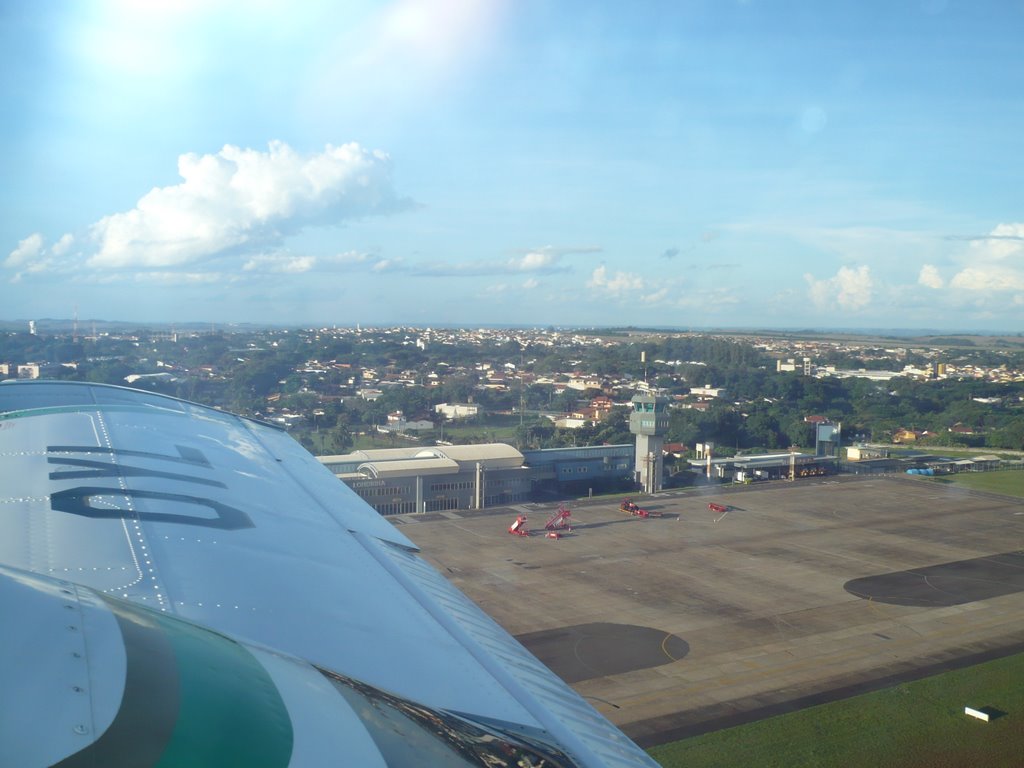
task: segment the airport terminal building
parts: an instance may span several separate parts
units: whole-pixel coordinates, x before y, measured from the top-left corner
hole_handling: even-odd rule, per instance
[[[578,494],[627,486],[631,482],[634,448],[632,444],[521,451],[502,443],[472,445],[424,446],[356,451],[348,454],[319,457],[321,462],[382,515],[461,509],[480,509],[530,501],[546,493]]]

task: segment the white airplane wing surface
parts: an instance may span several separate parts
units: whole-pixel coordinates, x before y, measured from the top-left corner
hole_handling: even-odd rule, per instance
[[[432,766],[652,766],[654,762],[416,554],[416,546],[356,496],[287,434],[271,426],[180,400],[118,387],[64,382],[5,382],[0,391],[0,766]]]

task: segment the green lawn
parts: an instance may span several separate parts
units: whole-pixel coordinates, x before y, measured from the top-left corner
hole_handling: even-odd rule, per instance
[[[447,423],[444,428],[445,439],[454,442],[462,442],[468,440],[474,442],[501,442],[514,444],[517,426],[504,426],[488,424],[474,424],[462,425]]]
[[[961,473],[949,476],[923,478],[935,483],[949,485],[955,485],[981,491],[986,491],[1024,498],[1024,471],[1016,470],[1001,470],[997,471]]]
[[[952,768],[956,766],[1021,766],[1024,762],[1024,653],[878,691],[653,748],[649,752],[664,768],[714,766],[800,767],[913,766],[923,768]],[[964,715],[964,706],[1004,713],[987,724]]]

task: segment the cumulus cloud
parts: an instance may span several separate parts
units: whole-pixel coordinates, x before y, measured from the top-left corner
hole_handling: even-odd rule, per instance
[[[181,184],[150,190],[132,210],[107,216],[92,226],[90,233],[98,248],[86,261],[89,267],[161,269],[193,264],[230,253],[264,250],[309,226],[337,224],[356,217],[396,212],[410,205],[397,197],[392,187],[390,161],[385,154],[364,149],[359,144],[328,145],[323,152],[303,156],[282,142],[271,142],[266,152],[226,145],[218,154],[183,154],[178,161]]]
[[[34,233],[19,242],[17,247],[13,250],[3,262],[3,266],[16,271],[10,282],[19,282],[25,275],[42,272],[50,268],[55,261],[54,254],[59,247],[62,254],[70,244],[67,234],[51,248],[45,247],[45,240],[41,234]]]
[[[600,292],[618,297],[628,292],[644,291],[645,287],[644,279],[636,274],[620,271],[610,275],[605,264],[594,269],[587,286]]]
[[[554,253],[547,251],[532,251],[520,257],[513,257],[508,262],[509,268],[516,271],[542,271],[549,270],[559,257]]]
[[[560,271],[568,271],[568,268],[561,264],[563,257],[573,255],[599,253],[601,249],[593,247],[556,247],[548,245],[538,248],[532,249],[520,256],[514,256],[507,261],[505,265],[511,272],[533,272],[548,273]]]
[[[523,282],[521,287],[526,290],[533,290],[539,287],[540,284],[539,281],[534,278],[529,278]]]
[[[940,289],[944,287],[944,281],[935,266],[928,264],[924,264],[921,268],[918,279],[919,284],[932,289]]]
[[[950,288],[976,292],[984,292],[1019,291],[1024,290],[1024,273],[1018,266],[1001,266],[989,264],[977,267],[968,267],[957,273],[950,281]]]
[[[826,309],[834,305],[846,310],[855,311],[865,308],[871,301],[874,286],[869,267],[864,265],[854,268],[841,266],[836,275],[830,278],[818,280],[809,274],[805,274],[811,300],[820,309]]]
[[[1024,290],[1024,223],[1010,223],[997,225],[987,236],[972,239],[962,260],[965,265],[949,282],[951,288],[971,292],[1000,292]]]
[[[39,258],[43,252],[44,240],[43,236],[38,233],[33,233],[19,242],[17,246],[8,256],[4,263],[4,267],[15,268],[23,267]]]
[[[51,248],[51,253],[57,257],[63,257],[68,253],[75,241],[75,238],[70,234],[64,234]]]
[[[266,152],[227,145],[218,154],[185,154],[178,161],[181,184],[151,189],[132,210],[106,216],[89,227],[87,236],[64,235],[50,246],[39,232],[27,236],[1,264],[13,272],[12,283],[31,273],[58,275],[81,281],[97,282],[100,273],[131,281],[137,273],[231,274],[240,269],[250,274],[298,274],[316,270],[341,271],[352,269],[387,271],[401,268],[397,260],[386,260],[368,253],[347,253],[330,256],[292,255],[280,248],[285,238],[311,227],[337,225],[359,217],[390,214],[409,208],[413,203],[396,195],[392,183],[389,156],[351,143],[310,154],[301,154],[282,142],[271,142]]]
[[[404,259],[399,258],[379,259],[375,258],[372,261],[371,271],[375,273],[405,271]]]

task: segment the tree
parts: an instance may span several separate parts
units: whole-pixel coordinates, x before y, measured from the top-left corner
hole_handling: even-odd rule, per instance
[[[597,425],[594,437],[594,442],[600,444],[620,444],[632,441],[632,436],[629,430],[628,415],[624,409],[614,407],[607,415],[604,420]]]
[[[690,448],[696,443],[702,441],[703,437],[697,417],[698,412],[687,409],[672,409],[669,414],[669,427],[666,437],[669,442],[679,442]]]
[[[744,442],[747,447],[759,446],[771,449],[779,448],[787,442],[786,438],[782,433],[777,418],[765,409],[761,409],[751,414],[744,423],[745,438]]]
[[[354,443],[353,437],[346,427],[339,425],[327,429],[324,441],[324,447],[333,454],[339,454],[348,452],[352,447]]]

